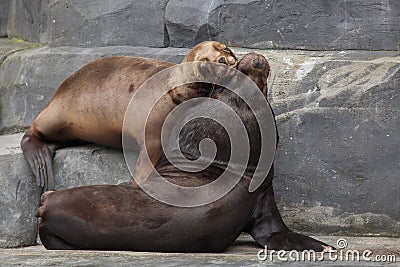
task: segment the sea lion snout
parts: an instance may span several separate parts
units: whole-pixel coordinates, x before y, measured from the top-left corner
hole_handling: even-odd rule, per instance
[[[263,55],[259,54],[253,52],[246,55],[238,62],[237,69],[241,71],[247,75],[252,73],[255,71],[263,70],[265,76],[269,74],[269,65],[267,60]]]
[[[263,93],[266,96],[268,92],[267,81],[269,76],[270,70],[269,64],[267,60],[263,55],[254,52],[246,55],[239,61],[236,68],[243,73],[249,77],[252,81],[256,83],[259,88]]]
[[[265,64],[261,59],[257,58],[252,61],[252,66],[255,68],[260,69],[264,69]]]

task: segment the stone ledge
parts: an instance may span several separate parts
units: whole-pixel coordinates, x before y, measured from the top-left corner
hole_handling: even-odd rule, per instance
[[[26,41],[50,44],[54,46],[73,45],[94,47],[116,45],[128,45],[158,47],[168,47],[168,39],[166,35],[164,19],[165,8],[167,0],[134,1],[130,0],[107,1],[89,0],[74,2],[63,0],[53,2],[45,1],[36,1],[16,0],[10,2],[10,7],[8,29],[8,36],[26,40]]]
[[[1,221],[0,228],[0,247],[10,247],[23,246],[35,244],[37,231],[37,221],[34,215],[39,203],[40,189],[35,185],[33,176],[21,153],[19,146],[21,135],[14,135],[10,136],[0,136],[0,184],[2,188],[0,191],[0,205],[2,208],[0,212]]]
[[[367,96],[371,96],[376,98],[377,94],[384,93],[384,87],[395,88],[399,69],[400,58],[397,52],[344,51],[328,52],[310,52],[294,50],[285,51],[269,50],[260,50],[235,48],[238,55],[253,51],[260,52],[266,56],[271,64],[272,72],[269,82],[271,102],[277,115],[315,104],[320,105],[329,105],[329,101],[334,101],[333,106],[341,107],[337,101],[347,99],[348,88],[352,88],[350,93],[360,89],[366,90],[366,94],[353,94],[357,98],[349,102],[347,106],[357,105],[363,107],[371,104]],[[95,59],[106,56],[119,55],[128,55],[148,57],[177,63],[181,62],[188,50],[184,48],[154,48],[123,46],[91,48],[65,47],[51,48],[47,46],[34,48],[34,44],[24,43],[17,44],[14,49],[13,42],[0,39],[0,58],[3,50],[3,59],[0,65],[0,132],[10,128],[22,128],[30,125],[34,119],[47,104],[62,81],[83,65]],[[390,108],[397,109],[396,98],[389,100]],[[341,83],[329,84],[329,77],[336,79],[343,79]],[[362,77],[363,71],[376,78],[370,80]],[[385,94],[393,94],[389,98],[396,95],[394,88]],[[377,101],[384,106],[389,105],[375,98],[372,105]],[[379,71],[374,70],[382,65]],[[333,94],[326,93],[334,90]],[[360,87],[357,83],[363,83]]]
[[[297,180],[290,179],[290,175],[278,170],[274,181],[278,205],[286,222],[290,228],[305,233],[322,233],[356,235],[377,235],[400,236],[398,230],[400,225],[399,221],[385,214],[396,209],[396,204],[388,206],[388,210],[362,213],[364,202],[360,202],[353,207],[343,204],[343,200],[339,200],[337,184],[333,184],[326,188],[320,187],[308,188],[315,183],[310,176],[299,185]],[[2,219],[0,226],[0,247],[11,247],[31,245],[36,244],[37,222],[33,215],[38,206],[40,191],[35,184],[33,175],[23,157],[19,145],[22,134],[17,134],[6,136],[0,136],[0,179],[3,189],[0,193],[0,205],[7,208],[0,212]],[[131,176],[125,165],[121,150],[92,145],[63,148],[55,151],[54,165],[56,185],[56,189],[62,189],[79,186],[98,184],[116,184],[129,181]],[[387,192],[389,199],[393,201],[396,197]],[[321,197],[326,201],[322,204],[317,202]],[[355,190],[351,194],[356,196],[361,193]],[[277,167],[285,164],[277,162]],[[373,207],[366,207],[373,211]],[[345,180],[341,183],[350,183]],[[309,172],[314,173],[314,169]],[[398,188],[393,185],[394,189]]]
[[[0,247],[12,247],[32,245],[36,243],[37,227],[37,221],[34,215],[39,204],[40,191],[35,182],[34,177],[29,167],[24,158],[19,144],[23,134],[13,134],[0,136],[0,184],[3,188],[0,192],[0,206],[3,207],[0,213],[1,220],[0,227]],[[63,148],[56,151],[54,161],[54,172],[56,185],[56,189],[62,189],[79,186],[99,184],[116,184],[129,181],[131,176],[126,166],[121,150],[92,145]]]
[[[26,248],[10,249],[0,249],[0,261],[5,265],[9,266],[13,265],[34,266],[69,266],[73,265],[86,266],[125,266],[140,265],[157,266],[161,264],[169,266],[208,266],[212,265],[233,266],[287,266],[288,262],[281,260],[274,254],[273,260],[259,261],[256,255],[261,250],[256,245],[249,235],[242,234],[235,243],[224,252],[212,254],[198,253],[156,253],[121,251],[51,251],[45,250],[43,246],[34,246]],[[360,255],[366,250],[371,250],[371,262],[362,260],[356,263],[365,266],[375,266],[378,264],[373,260],[378,255],[394,255],[398,264],[400,257],[399,238],[354,237],[342,236],[314,236],[314,237],[334,246],[339,239],[345,239],[348,244],[343,254],[347,251],[359,251]],[[354,266],[356,261],[351,260],[330,260],[327,254],[321,261],[321,253],[315,253],[319,260],[316,262],[312,261],[288,261],[296,266],[319,266],[323,263],[324,266]],[[340,252],[333,254],[339,256]],[[295,258],[296,254],[290,254]]]

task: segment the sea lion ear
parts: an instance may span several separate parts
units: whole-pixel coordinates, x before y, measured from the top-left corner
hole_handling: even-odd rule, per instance
[[[224,47],[223,52],[226,53],[228,58],[233,58],[234,62],[231,61],[233,60],[228,60],[230,64],[227,65],[231,65],[236,66],[238,62],[238,59],[234,52],[235,51],[232,51],[229,47],[225,46]]]

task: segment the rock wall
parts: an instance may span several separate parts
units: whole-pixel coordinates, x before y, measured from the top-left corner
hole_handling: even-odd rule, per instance
[[[123,0],[108,1],[104,0],[65,0],[49,1],[15,0],[10,2],[10,18],[8,28],[8,36],[32,42],[47,43],[53,46],[62,46],[67,45],[92,47],[114,45],[126,45],[156,47],[190,47],[199,42],[211,39],[221,41],[233,46],[259,48],[322,50],[362,49],[367,50],[400,50],[400,2],[396,0],[339,0],[327,1],[323,0],[287,1],[271,0],[267,1],[259,0],[155,0],[145,1]],[[7,7],[7,0],[1,0],[2,7]]]
[[[321,49],[325,51],[234,49],[239,56],[255,50],[268,58],[272,71],[269,81],[269,98],[275,111],[281,140],[276,157],[276,175],[274,182],[278,204],[288,225],[295,230],[315,234],[379,235],[400,236],[400,194],[400,149],[398,136],[400,132],[400,88],[399,21],[400,1],[357,1],[353,0],[333,1],[292,1],[212,0],[198,1],[156,0],[148,1],[118,0],[114,1],[70,0],[39,1],[35,0],[0,0],[0,36],[8,35],[10,39],[0,38],[0,185],[4,187],[0,195],[0,231],[0,248],[35,244],[37,222],[33,215],[37,207],[40,193],[19,148],[21,134],[9,135],[24,130],[46,105],[61,82],[81,66],[97,58],[114,55],[131,55],[147,57],[179,63],[190,47],[203,40],[219,40],[231,45],[258,48],[276,48]],[[54,163],[57,189],[89,184],[119,183],[130,179],[120,150],[90,145],[56,150]],[[343,49],[389,50],[393,51],[339,51]]]
[[[189,37],[181,28],[188,27],[201,39],[210,38],[226,42],[231,45],[242,47],[291,49],[324,50],[358,49],[371,50],[398,50],[400,46],[400,2],[395,0],[369,0],[365,1],[355,0],[337,0],[329,1],[321,0],[289,1],[271,0],[267,1],[255,0],[242,0],[220,1],[207,1],[211,3],[202,11],[205,17],[203,24],[199,26],[186,23],[191,14],[185,12],[186,5],[190,6],[193,1],[187,1],[180,7],[181,15],[174,19],[182,23],[168,26],[169,32],[177,33],[169,35],[172,45],[177,40],[185,39]],[[170,0],[167,7],[183,1],[177,0]]]
[[[37,220],[34,216],[39,205],[39,201],[41,192],[35,183],[35,179],[29,167],[22,154],[19,144],[23,134],[0,136],[0,180],[2,188],[0,192],[0,205],[2,208],[0,211],[0,247],[16,247],[36,244],[37,236]],[[56,190],[79,186],[98,184],[116,184],[130,181],[131,176],[125,164],[123,155],[119,149],[114,149],[91,145],[60,149],[54,152],[54,147],[51,148],[55,156],[53,161],[54,165],[56,186]]]
[[[0,58],[2,53],[2,49],[1,44],[4,43],[3,51],[5,59],[2,63],[0,74],[0,132],[12,129],[20,129],[31,124],[33,120],[46,105],[61,82],[79,68],[90,61],[100,57],[116,55],[131,55],[156,58],[162,60],[168,60],[176,63],[181,62],[187,50],[185,49],[168,48],[164,49],[133,47],[109,47],[89,49],[82,49],[74,47],[51,48],[47,47],[35,48],[31,45],[17,44],[13,45],[8,41],[0,41]],[[4,44],[8,42],[8,46]]]
[[[6,37],[7,35],[8,16],[9,4],[9,0],[0,0],[0,38],[2,37]]]
[[[147,1],[117,0],[113,1],[103,0],[70,0],[48,1],[16,0],[10,2],[9,36],[31,42],[48,43],[54,46],[70,45],[75,46],[92,46],[125,45],[159,47],[164,47],[168,45],[168,39],[166,39],[164,16],[167,0],[151,0]]]

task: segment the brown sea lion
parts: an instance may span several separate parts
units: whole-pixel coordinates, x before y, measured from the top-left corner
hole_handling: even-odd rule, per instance
[[[42,195],[41,205],[36,216],[41,218],[39,232],[43,245],[48,249],[92,249],[172,252],[222,252],[244,231],[249,232],[261,246],[267,245],[270,249],[305,250],[311,249],[318,251],[330,249],[328,245],[314,239],[292,232],[285,226],[275,205],[272,188],[273,168],[261,186],[253,194],[248,191],[251,178],[258,161],[260,142],[259,128],[253,112],[233,92],[219,88],[213,91],[213,97],[229,105],[239,116],[244,123],[248,133],[251,149],[249,161],[245,163],[246,170],[239,182],[230,192],[221,198],[206,205],[188,208],[169,205],[155,200],[135,185],[111,185],[79,187],[55,192],[47,192]],[[204,170],[196,173],[181,171],[171,164],[163,154],[156,165],[157,171],[171,182],[184,186],[198,186],[207,184],[217,179],[224,170],[230,155],[230,146],[229,137],[219,124],[212,120],[204,118],[199,118],[191,121],[182,128],[180,124],[189,113],[208,108],[199,104],[188,109],[176,123],[176,127],[171,134],[171,138],[179,138],[179,146],[185,156],[191,160],[200,157],[199,142],[205,138],[213,138],[218,152],[214,162]],[[239,70],[245,68],[253,74],[267,75],[267,60],[259,54],[249,54],[238,65]],[[259,79],[258,88],[265,93],[266,79]],[[151,174],[146,183],[156,183]],[[165,146],[172,154],[176,147]]]
[[[58,89],[48,105],[38,116],[20,141],[23,153],[36,177],[37,184],[46,190],[54,190],[54,182],[52,164],[52,156],[46,143],[51,142],[62,143],[81,140],[114,147],[121,147],[122,128],[125,111],[132,96],[141,85],[150,77],[156,73],[174,65],[173,63],[138,57],[106,57],[89,63],[77,71],[65,80]],[[155,120],[147,123],[152,127],[151,135],[146,137],[146,144],[150,159],[154,164],[157,160],[161,148],[157,134],[164,118],[177,104],[189,98],[207,95],[210,86],[187,86],[173,90],[159,102],[165,113],[159,113]],[[236,64],[237,60],[233,52],[221,42],[206,41],[196,46],[186,55],[184,62],[197,61],[205,61],[222,63],[232,66]],[[135,177],[146,177],[151,170],[153,166],[144,166],[143,149],[141,151]],[[131,128],[133,137],[139,145],[143,146],[144,137],[142,132]],[[140,105],[136,109],[141,110]]]

